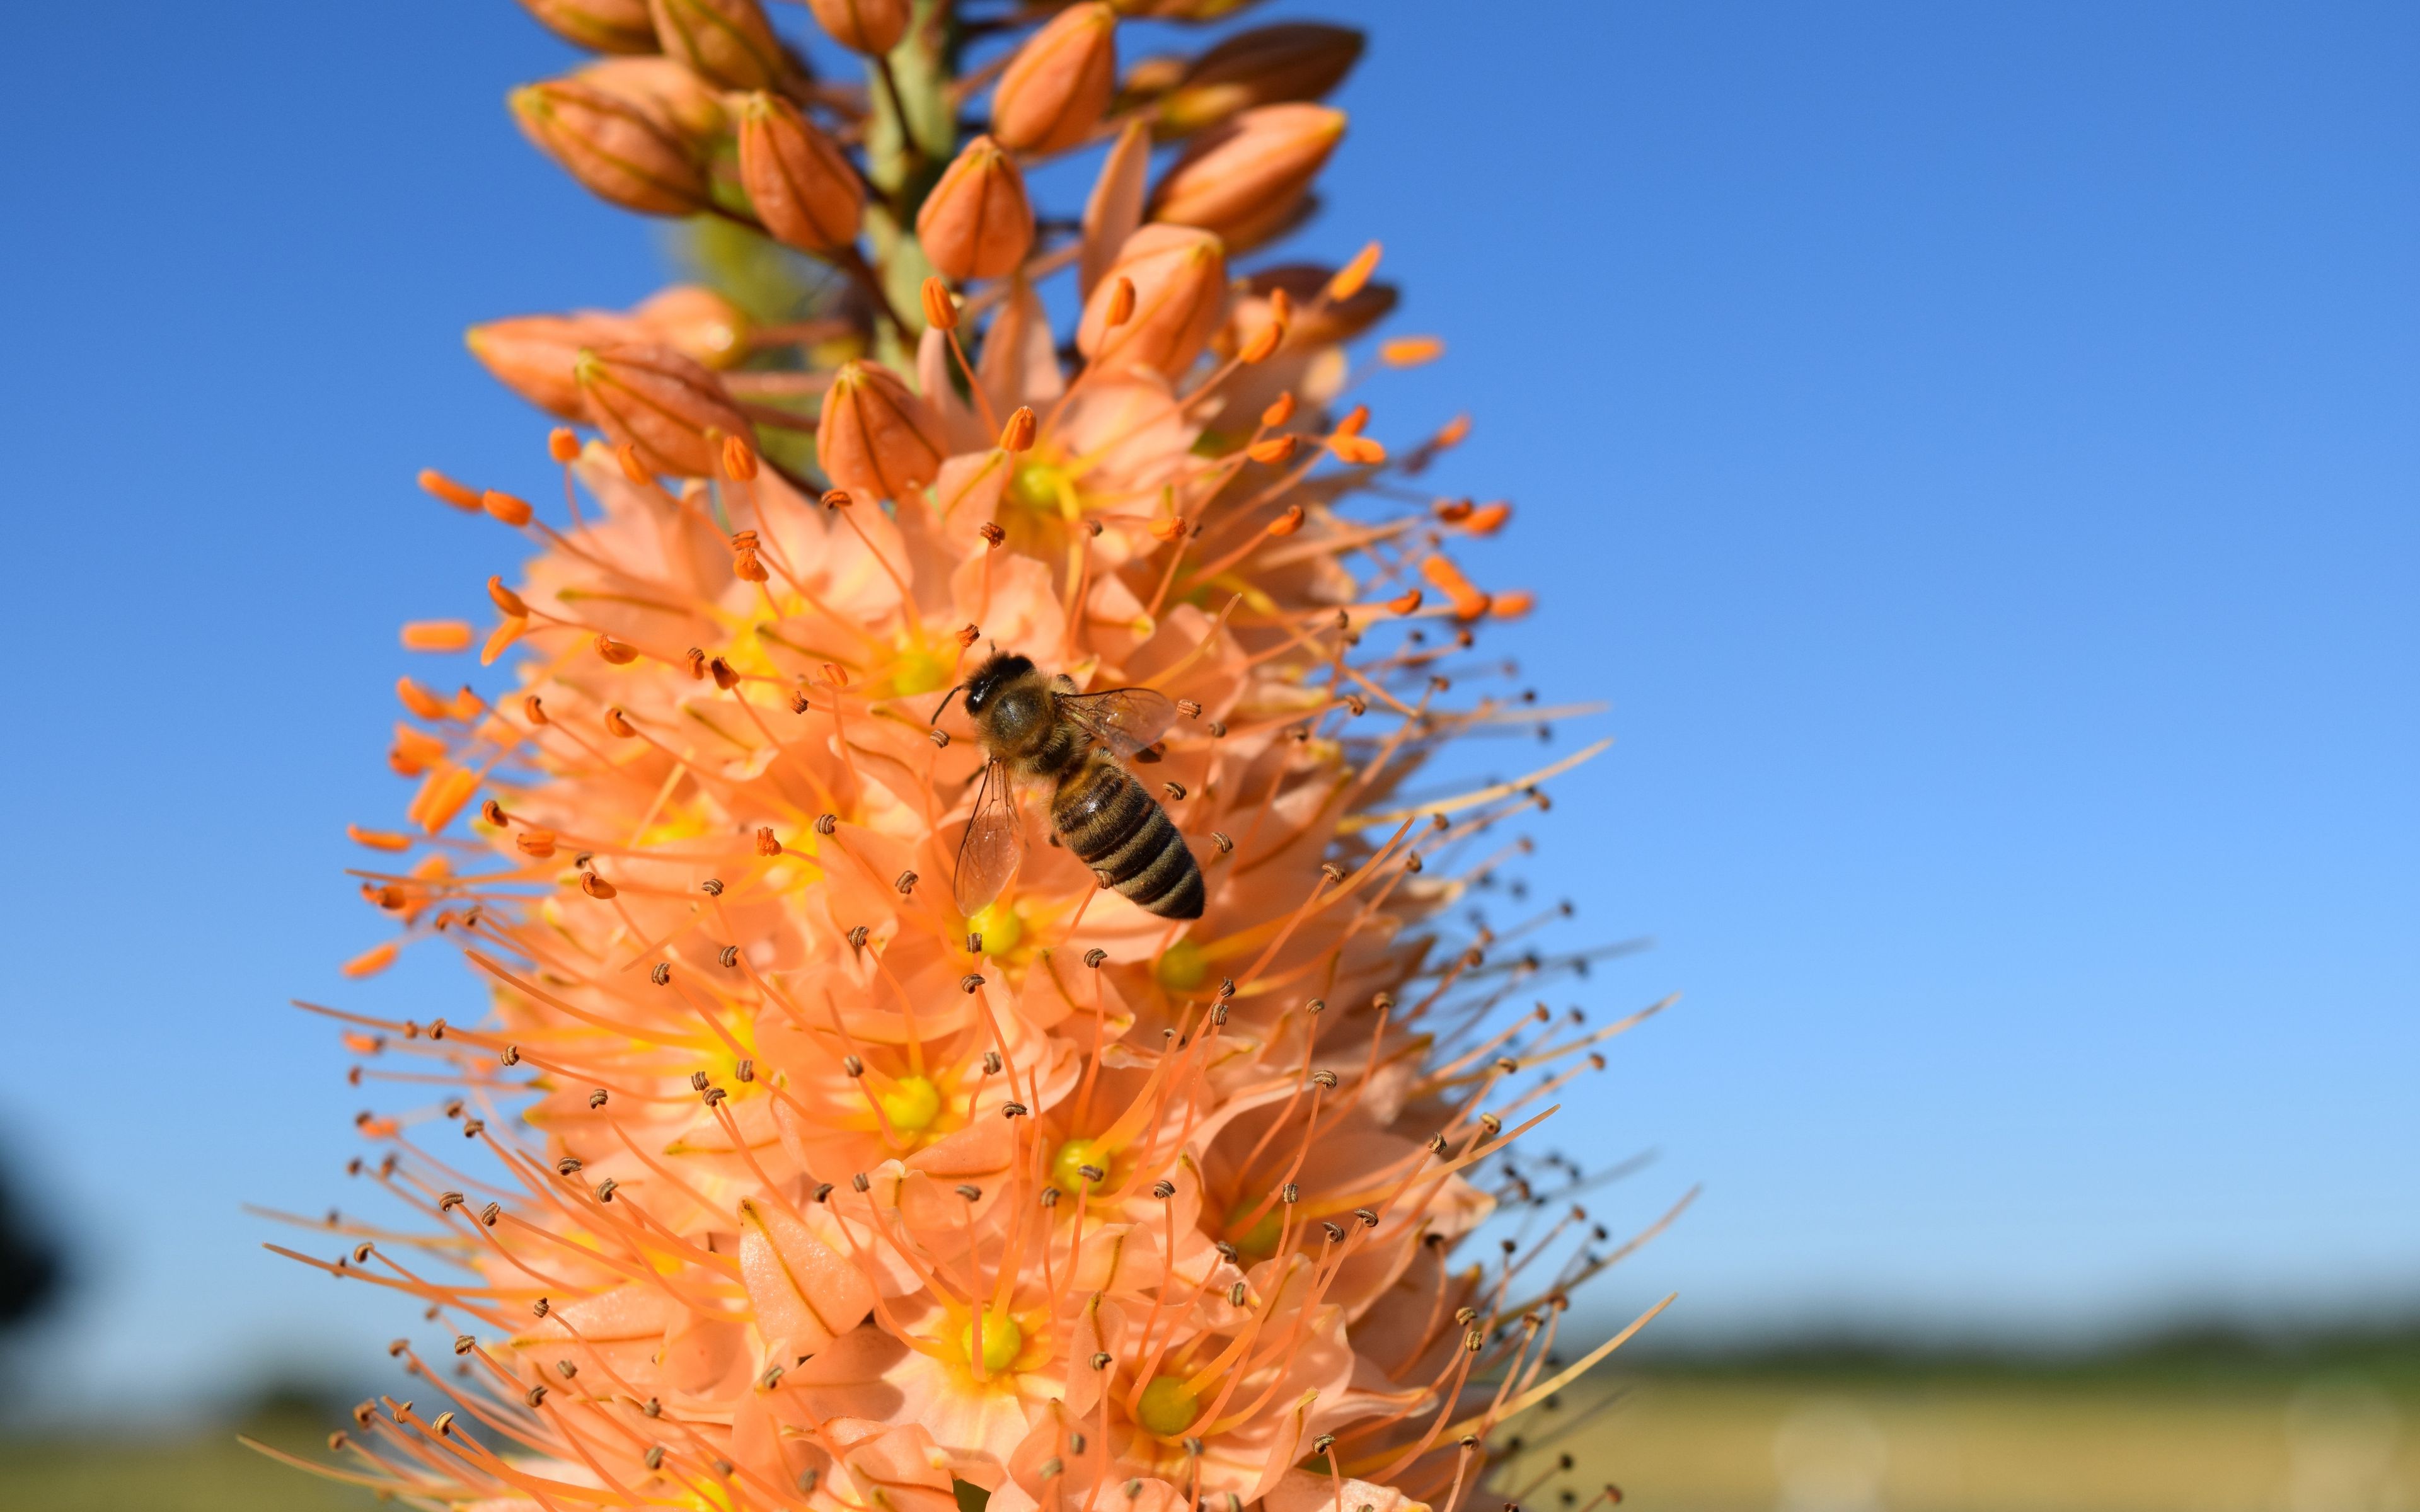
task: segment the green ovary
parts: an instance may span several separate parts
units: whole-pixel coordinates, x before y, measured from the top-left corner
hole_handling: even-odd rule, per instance
[[[1199,1405],[1194,1394],[1187,1390],[1181,1379],[1171,1376],[1160,1376],[1155,1378],[1143,1390],[1136,1408],[1136,1421],[1146,1430],[1164,1437],[1171,1437],[1183,1433],[1191,1427]]]
[[[922,1075],[912,1074],[897,1080],[892,1088],[878,1094],[877,1102],[886,1121],[895,1132],[920,1132],[931,1125],[941,1110],[940,1091],[930,1079]]]
[[[1102,1182],[1086,1178],[1079,1168],[1088,1165],[1104,1173],[1105,1180],[1110,1157],[1094,1140],[1076,1138],[1067,1141],[1060,1147],[1052,1162],[1051,1172],[1053,1182],[1063,1190],[1073,1192],[1084,1190],[1088,1185],[1096,1189]]]
[[[1156,979],[1162,987],[1171,993],[1184,993],[1198,987],[1207,975],[1208,963],[1201,948],[1189,940],[1179,940],[1163,953],[1155,966]]]
[[[923,693],[946,687],[952,669],[952,662],[930,651],[919,649],[905,652],[893,662],[891,679],[894,694],[904,696]]]
[[[1024,1337],[1021,1328],[1011,1317],[991,1311],[983,1317],[982,1364],[986,1375],[1006,1371],[1021,1352]],[[975,1356],[974,1325],[971,1319],[961,1330],[960,1340],[962,1350],[971,1365]]]
[[[1249,1230],[1232,1241],[1242,1255],[1250,1259],[1264,1259],[1274,1255],[1282,1232],[1281,1209],[1272,1203]],[[1229,1212],[1226,1222],[1230,1228],[1249,1216],[1261,1204],[1257,1198],[1240,1202]]]

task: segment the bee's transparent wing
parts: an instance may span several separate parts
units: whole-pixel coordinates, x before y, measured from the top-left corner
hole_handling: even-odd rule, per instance
[[[961,915],[973,916],[995,900],[1007,887],[1022,861],[1022,827],[1012,797],[1010,778],[1002,764],[995,760],[985,766],[973,810],[961,841],[954,876],[954,899]]]
[[[1170,698],[1147,687],[1127,687],[1089,694],[1056,694],[1059,709],[1121,758],[1129,759],[1159,739],[1174,718],[1175,705]]]

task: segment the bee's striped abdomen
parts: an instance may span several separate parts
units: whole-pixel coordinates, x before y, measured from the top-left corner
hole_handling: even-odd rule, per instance
[[[1112,761],[1097,759],[1063,780],[1053,800],[1053,825],[1068,848],[1094,872],[1101,882],[1151,912],[1170,918],[1196,918],[1203,912],[1204,893],[1200,869],[1167,812],[1131,775]]]

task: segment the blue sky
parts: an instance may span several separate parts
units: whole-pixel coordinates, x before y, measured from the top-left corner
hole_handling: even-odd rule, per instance
[[[1398,328],[1445,336],[1447,362],[1373,383],[1379,435],[1409,436],[1466,407],[1479,423],[1436,486],[1516,501],[1516,527],[1480,554],[1483,580],[1535,586],[1544,607],[1502,641],[1549,699],[1605,698],[1614,751],[1562,785],[1531,885],[1581,904],[1568,938],[1657,938],[1565,999],[1614,1010],[1683,989],[1682,1008],[1634,1035],[1563,1140],[1595,1154],[1654,1147],[1658,1164],[1595,1205],[1626,1223],[1703,1180],[1699,1207],[1607,1290],[1607,1308],[1676,1288],[1675,1334],[1751,1334],[1850,1319],[1886,1327],[2083,1332],[2185,1308],[2342,1313],[2410,1299],[2420,1246],[2413,658],[2420,543],[2420,22],[2408,8],[2177,6],[1266,6],[1374,25],[1321,219],[1290,252],[1338,258],[1374,235],[1408,294]],[[292,995],[458,1016],[473,990],[437,958],[357,990],[333,965],[380,934],[342,877],[345,822],[390,820],[406,795],[382,764],[401,619],[473,611],[504,543],[412,490],[421,465],[537,491],[542,423],[475,371],[458,333],[490,315],[633,301],[663,276],[661,246],[642,223],[591,204],[516,138],[500,96],[565,55],[504,0],[415,8],[123,3],[20,16],[1,65],[0,443],[12,496],[0,889],[15,949],[0,996],[0,1148],[74,1245],[85,1286],[39,1347],[62,1403],[156,1403],[372,1350],[396,1319],[260,1255],[245,1199],[315,1211],[342,1199],[354,1092],[331,1038],[281,1005]]]

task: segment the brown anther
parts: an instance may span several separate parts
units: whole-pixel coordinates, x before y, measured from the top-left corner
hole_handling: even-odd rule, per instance
[[[1087,950],[1081,958],[1084,964],[1089,967],[1097,969],[1109,959],[1105,950],[1096,947]]]
[[[1346,1235],[1346,1230],[1332,1221],[1323,1220],[1319,1226],[1330,1243],[1342,1242]]]
[[[970,995],[978,991],[984,984],[985,979],[979,973],[969,973],[961,978],[959,984],[963,992]]]
[[[1231,1305],[1239,1308],[1245,1307],[1249,1295],[1249,1289],[1246,1282],[1239,1280],[1231,1287],[1228,1293],[1228,1299]]]
[[[851,1182],[853,1190],[861,1195],[870,1191],[870,1179],[864,1172],[860,1172],[852,1174]]]
[[[543,726],[549,722],[548,718],[543,710],[542,702],[537,695],[533,694],[524,696],[522,705],[524,717],[532,725]]]
[[[1151,1190],[1154,1196],[1163,1200],[1173,1198],[1176,1189],[1173,1183],[1163,1179],[1155,1182]]]
[[[1170,801],[1182,801],[1187,795],[1187,791],[1183,784],[1173,781],[1167,781],[1162,784],[1163,793]]]
[[[716,1105],[727,1096],[726,1090],[719,1087],[708,1087],[702,1095],[705,1104],[710,1108]]]
[[[1214,995],[1217,999],[1222,1002],[1233,997],[1237,990],[1236,984],[1232,978],[1222,978]]]
[[[557,1372],[566,1379],[571,1379],[577,1377],[578,1367],[575,1362],[567,1359],[561,1359],[556,1362]]]
[[[595,1196],[601,1203],[612,1202],[613,1194],[618,1188],[618,1180],[609,1177],[596,1187]]]
[[[708,670],[718,688],[727,691],[736,687],[741,680],[740,676],[725,658],[716,656],[708,664]]]
[[[820,498],[821,504],[829,510],[840,510],[852,507],[854,502],[853,497],[845,489],[832,488],[826,491]]]
[[[694,680],[703,680],[706,674],[706,655],[702,648],[693,646],[686,652],[684,659],[690,676]]]
[[[539,1407],[545,1400],[549,1388],[541,1383],[531,1386],[523,1396],[524,1404],[533,1409]]]
[[[1500,1134],[1503,1126],[1501,1119],[1492,1114],[1482,1114],[1478,1121],[1486,1135],[1491,1138]]]
[[[794,692],[788,703],[794,713],[803,715],[809,712],[811,705],[809,698],[802,692]]]
[[[560,1175],[567,1177],[574,1175],[583,1168],[583,1164],[578,1157],[566,1155],[557,1162],[555,1167]]]
[[[736,968],[739,960],[739,948],[736,945],[723,947],[717,956],[718,964],[727,969]]]
[[[588,1106],[593,1110],[605,1106],[610,1099],[606,1088],[594,1088],[588,1099]]]
[[[1013,1119],[1029,1115],[1030,1110],[1023,1103],[1010,1102],[1002,1105],[1002,1116],[1007,1119]]]
[[[661,1445],[649,1445],[643,1455],[643,1462],[649,1471],[659,1470],[665,1458],[665,1448]]]
[[[852,1078],[861,1077],[865,1069],[862,1058],[852,1053],[845,1055],[842,1058],[842,1066],[845,1074]]]
[[[1339,1084],[1339,1076],[1331,1070],[1322,1069],[1312,1072],[1311,1078],[1312,1083],[1324,1089],[1334,1089]]]
[[[1350,715],[1356,717],[1365,715],[1368,710],[1367,701],[1358,694],[1346,694],[1342,701]]]
[[[1433,1134],[1428,1142],[1428,1148],[1433,1153],[1442,1155],[1448,1150],[1448,1141],[1442,1133]]]
[[[475,1348],[476,1342],[474,1336],[466,1334],[457,1335],[453,1342],[453,1352],[458,1355],[467,1355]]]
[[[351,1254],[352,1263],[359,1265],[365,1263],[376,1250],[372,1242],[365,1242],[355,1246]]]
[[[491,826],[501,828],[509,826],[509,817],[496,799],[489,798],[482,803],[480,810],[482,820]]]
[[[904,896],[911,893],[919,878],[917,873],[912,869],[902,872],[893,884],[896,890]]]
[[[1353,1214],[1365,1227],[1375,1228],[1379,1223],[1379,1215],[1374,1211],[1366,1208],[1356,1208]]]
[[[761,856],[774,856],[783,854],[783,848],[770,826],[759,826],[754,833],[753,846],[755,853]]]
[[[1013,454],[1021,454],[1030,450],[1034,444],[1039,424],[1031,407],[1020,406],[1011,413],[1003,425],[999,441],[1001,450]]]
[[[965,1200],[972,1202],[979,1200],[982,1195],[980,1187],[970,1183],[959,1183],[953,1190]]]
[[[755,1065],[752,1057],[741,1057],[734,1067],[734,1078],[742,1083],[752,1083],[755,1079]]]
[[[845,936],[853,948],[861,949],[866,945],[870,933],[867,926],[858,925],[849,930]]]
[[[1213,830],[1209,837],[1221,855],[1232,854],[1234,847],[1233,840],[1222,831]]]
[[[954,636],[962,649],[970,648],[975,641],[981,638],[982,633],[979,626],[970,623],[955,632]]]
[[[701,890],[710,897],[720,898],[725,890],[724,884],[719,879],[710,877],[700,883]]]
[[[597,654],[610,664],[626,665],[635,660],[639,654],[635,648],[605,633],[599,633],[594,642]]]
[[[1299,1202],[1300,1193],[1297,1183],[1290,1181],[1282,1185],[1280,1192],[1280,1200],[1288,1206]]]
[[[814,822],[814,829],[818,836],[829,837],[835,833],[838,822],[837,815],[828,812],[819,815]]]
[[[1469,517],[1474,511],[1475,505],[1471,500],[1466,498],[1457,500],[1436,500],[1432,506],[1432,514],[1440,521],[1450,524],[1460,522]]]
[[[1205,727],[1209,734],[1214,738],[1223,738],[1228,732],[1227,727],[1223,721],[1215,719],[1207,722]]]
[[[1106,1172],[1101,1168],[1088,1164],[1078,1165],[1078,1174],[1090,1183],[1098,1184],[1106,1179]]]
[[[1107,1370],[1112,1363],[1112,1356],[1105,1350],[1094,1353],[1091,1358],[1091,1365],[1097,1371]]]
[[[521,1058],[521,1053],[517,1043],[507,1043],[499,1051],[499,1061],[507,1067],[519,1064]]]
[[[502,1213],[500,1204],[491,1201],[481,1210],[480,1220],[485,1227],[494,1227]]]
[[[988,547],[996,548],[1004,543],[1006,536],[1005,529],[995,522],[985,521],[979,529],[979,532]],[[965,643],[971,644],[970,640]]]
[[[951,737],[946,732],[937,728],[928,728],[927,736],[938,748],[946,748],[950,743]]]
[[[1191,718],[1198,717],[1202,712],[1202,706],[1199,702],[1187,699],[1176,700],[1174,705],[1177,713],[1184,717]]]

